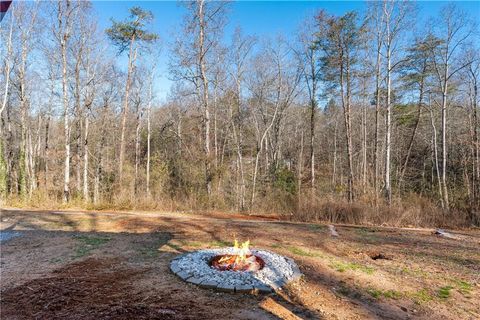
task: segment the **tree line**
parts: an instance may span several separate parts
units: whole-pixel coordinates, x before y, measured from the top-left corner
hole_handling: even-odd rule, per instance
[[[474,18],[450,3],[435,16],[421,19],[414,2],[394,1],[366,2],[364,12],[351,11],[337,17],[322,9],[304,21],[292,34],[267,37],[246,34],[238,27],[229,36],[225,32],[232,6],[227,2],[200,1],[181,2],[185,13],[174,33],[162,40],[154,31],[154,14],[139,7],[132,7],[125,21],[112,20],[110,28],[101,31],[90,2],[65,0],[54,2],[14,2],[1,25],[0,193],[3,203],[38,205],[47,203],[102,208],[153,208],[187,210],[197,209],[279,213],[294,219],[426,225],[478,225],[480,221],[480,154],[478,108],[478,80],[480,69],[479,35]],[[166,100],[160,102],[155,93],[160,70],[173,82]],[[162,51],[168,55],[168,70],[161,70],[158,61]]]

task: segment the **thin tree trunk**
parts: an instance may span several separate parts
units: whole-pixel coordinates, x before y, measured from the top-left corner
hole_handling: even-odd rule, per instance
[[[432,140],[434,155],[435,168],[437,176],[439,192],[441,203],[442,208],[445,208],[444,197],[443,199],[442,183],[440,175],[438,156],[437,137],[437,132],[434,119],[433,111],[430,105],[430,113],[431,123],[433,131],[432,134]]]
[[[390,45],[388,45],[387,50],[387,73],[386,77],[387,87],[386,115],[386,135],[385,158],[385,197],[389,206],[392,201],[391,178],[391,157],[391,95],[391,52]],[[387,25],[388,33],[387,37],[390,41],[389,27]]]
[[[332,186],[335,190],[336,188],[336,183],[337,155],[337,125],[338,123],[335,114],[334,135],[333,140],[334,146],[333,155],[333,159],[332,168],[333,166],[332,173]]]
[[[89,160],[88,156],[89,150],[88,142],[89,128],[89,119],[87,114],[85,118],[84,139],[84,154],[83,181],[83,195],[84,201],[89,202],[90,200],[89,194],[89,190],[88,185],[89,187],[88,176],[88,168],[89,164],[88,160]]]
[[[211,178],[210,157],[210,118],[209,101],[208,88],[209,84],[206,72],[206,66],[205,55],[206,51],[205,46],[205,24],[206,24],[204,11],[205,1],[201,0],[198,3],[199,34],[198,43],[199,46],[198,59],[202,84],[202,94],[204,113],[203,126],[204,124],[204,141],[205,163],[205,185],[208,196],[211,194],[211,184],[212,176]]]
[[[139,163],[140,157],[139,153],[140,149],[140,132],[141,120],[141,116],[140,105],[136,108],[138,109],[137,114],[137,121],[135,131],[135,166],[134,187],[134,194],[136,195],[138,192],[138,179]]]
[[[45,168],[44,172],[45,178],[44,176],[45,182],[45,188],[48,195],[49,186],[50,188],[49,177],[49,137],[50,117],[50,111],[49,113],[46,120],[45,127],[45,136],[44,145],[45,143],[44,150],[44,164]]]
[[[300,148],[298,162],[298,166],[297,179],[298,188],[297,192],[299,201],[301,198],[300,195],[301,195],[302,179],[303,160],[304,144],[304,132],[303,127],[301,131]],[[300,201],[299,202],[298,204],[300,205]]]
[[[150,189],[150,170],[151,142],[151,121],[150,119],[151,115],[152,97],[153,75],[153,71],[152,73],[149,85],[149,100],[147,108],[147,153],[146,174],[146,190],[147,196],[151,196]]]
[[[380,88],[381,82],[381,35],[377,34],[377,39],[376,66],[375,77],[376,82],[375,87],[376,100],[375,107],[375,126],[374,149],[374,182],[375,202],[375,206],[378,207],[379,183],[379,147],[379,143],[380,131],[379,133],[380,118],[381,86]]]
[[[350,75],[349,64],[347,60],[346,65],[341,62],[342,66],[340,72],[340,87],[345,126],[345,132],[347,144],[347,148],[348,168],[349,172],[348,179],[348,198],[349,202],[353,202],[355,197],[354,192],[354,184],[353,161],[352,139],[351,134],[351,117],[350,94]]]

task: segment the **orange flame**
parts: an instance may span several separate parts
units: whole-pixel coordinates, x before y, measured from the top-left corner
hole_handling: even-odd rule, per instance
[[[235,238],[234,243],[234,254],[232,255],[227,255],[221,258],[218,262],[221,263],[227,263],[232,264],[239,265],[243,264],[247,262],[247,256],[251,255],[249,248],[250,241],[248,240],[244,242],[239,245],[238,241]]]

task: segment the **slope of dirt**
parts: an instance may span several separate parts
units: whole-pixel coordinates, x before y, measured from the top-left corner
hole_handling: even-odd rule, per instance
[[[0,229],[20,232],[23,236],[13,238],[1,244],[1,319],[209,319],[213,318],[234,319],[428,319],[480,319],[479,294],[480,272],[480,233],[476,231],[462,231],[458,240],[439,237],[430,230],[410,230],[372,227],[336,226],[340,237],[331,237],[328,228],[322,225],[283,222],[259,217],[244,219],[239,215],[218,214],[206,217],[192,214],[156,213],[119,213],[1,210]],[[182,281],[168,270],[170,260],[180,253],[203,248],[229,246],[234,237],[240,240],[250,239],[253,246],[273,251],[295,259],[304,275],[301,280],[274,294],[259,296],[223,293],[202,289]]]

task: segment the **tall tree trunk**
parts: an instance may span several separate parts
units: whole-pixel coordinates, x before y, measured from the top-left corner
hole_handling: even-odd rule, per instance
[[[70,15],[63,14],[69,12],[71,4],[70,0],[66,0],[65,5],[65,12],[62,8],[62,2],[58,2],[58,21],[61,31],[60,40],[62,67],[62,79],[63,105],[64,127],[65,156],[64,165],[64,180],[63,201],[68,202],[70,198],[70,127],[69,112],[68,89],[67,83],[68,79],[67,70],[68,66],[67,61],[67,50],[68,40],[70,36]]]
[[[337,125],[338,123],[335,114],[334,129],[334,135],[333,139],[334,147],[333,153],[332,170],[332,186],[335,191],[336,187],[336,183],[337,163]]]
[[[379,185],[379,167],[380,169],[379,160],[379,141],[380,133],[379,131],[380,119],[381,87],[381,36],[379,33],[377,36],[377,48],[376,55],[375,88],[376,101],[375,106],[375,126],[374,149],[374,180],[373,178],[375,197],[375,206],[378,207]]]
[[[342,64],[340,72],[340,87],[345,126],[345,133],[347,144],[347,148],[348,168],[349,172],[348,179],[348,201],[353,202],[355,198],[354,191],[354,184],[353,161],[352,139],[351,132],[351,113],[350,96],[351,92],[350,85],[350,72],[349,65],[348,61],[342,61],[341,64]]]
[[[211,194],[211,180],[212,180],[210,164],[211,159],[210,150],[210,121],[209,98],[208,90],[209,84],[206,72],[206,61],[205,34],[205,23],[206,25],[204,9],[205,5],[205,0],[199,0],[198,3],[199,35],[198,42],[199,47],[198,60],[200,71],[200,75],[202,83],[202,100],[204,112],[203,127],[204,125],[204,141],[205,163],[205,185],[208,196]]]
[[[480,156],[479,133],[479,127],[478,118],[477,114],[478,110],[477,102],[478,98],[478,89],[477,78],[474,72],[471,71],[473,85],[472,110],[472,124],[473,128],[472,132],[473,154],[472,186],[474,196],[473,197],[473,202],[472,215],[471,219],[473,224],[480,222],[480,216],[478,212],[480,208]]]
[[[386,80],[387,90],[386,113],[386,129],[385,162],[385,197],[389,206],[392,201],[391,178],[391,120],[391,53],[390,42],[387,46],[387,71]],[[387,23],[387,41],[390,41],[390,35],[390,31]]]
[[[80,66],[82,51],[81,47],[77,54],[74,72],[74,80],[75,78],[74,91],[75,104],[74,108],[77,119],[75,123],[75,131],[74,129],[76,135],[74,139],[76,140],[75,145],[75,172],[76,180],[75,178],[76,187],[76,191],[79,195],[81,188],[81,160],[82,130],[82,112],[80,104],[81,100],[80,93]]]
[[[447,138],[446,134],[447,128],[447,96],[448,82],[449,81],[445,80],[442,96],[442,177],[442,182],[443,200],[446,210],[449,210],[449,204],[447,182],[446,178],[447,158],[447,142],[446,138]],[[448,64],[445,73],[445,79],[448,74]]]
[[[120,143],[119,166],[119,186],[121,187],[123,180],[123,167],[125,155],[125,140],[126,122],[128,110],[129,94],[131,84],[131,80],[135,62],[137,51],[134,47],[135,43],[135,34],[133,34],[130,43],[129,53],[128,58],[129,58],[128,65],[127,78],[126,82],[124,100],[122,112],[121,133]]]
[[[151,121],[150,119],[151,115],[152,97],[153,75],[153,71],[151,77],[149,84],[149,99],[147,107],[147,153],[146,174],[146,190],[147,196],[151,197],[150,186],[150,164],[151,158],[150,160],[151,154]]]
[[[317,86],[316,57],[315,55],[316,49],[311,49],[310,60],[310,70],[312,77],[312,88],[310,94],[310,154],[310,158],[311,180],[312,196],[315,192],[315,153],[314,147],[315,143],[315,125],[317,104],[316,100],[317,92]]]

